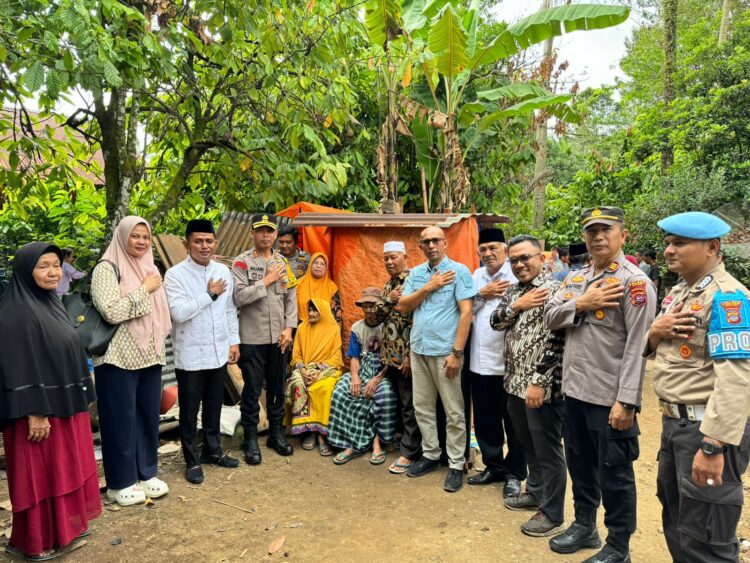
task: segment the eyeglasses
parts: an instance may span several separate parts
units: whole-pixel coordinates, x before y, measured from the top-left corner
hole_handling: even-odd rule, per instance
[[[423,246],[427,247],[431,245],[436,245],[445,240],[444,238],[433,238],[429,239],[426,239],[420,240],[420,244]]]
[[[510,265],[514,265],[520,262],[526,263],[532,259],[532,258],[541,255],[538,253],[536,254],[527,254],[517,257],[509,258]]]

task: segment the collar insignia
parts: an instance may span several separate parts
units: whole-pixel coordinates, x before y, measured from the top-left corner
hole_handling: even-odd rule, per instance
[[[705,289],[713,280],[714,279],[712,275],[708,274],[695,286],[695,290],[697,291],[701,291]]]
[[[613,272],[617,270],[619,266],[619,262],[615,262],[617,261],[613,262],[612,262],[607,269],[608,272]]]

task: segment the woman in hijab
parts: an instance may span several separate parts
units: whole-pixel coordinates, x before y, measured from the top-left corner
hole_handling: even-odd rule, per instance
[[[168,493],[168,485],[156,477],[161,377],[162,368],[165,364],[165,339],[172,326],[162,280],[154,263],[151,242],[151,230],[144,218],[128,216],[120,220],[111,243],[93,272],[91,291],[93,304],[108,323],[119,325],[103,357],[94,357],[103,460],[108,498],[123,506],[145,502],[146,498],[158,498]]]
[[[0,425],[3,429],[7,476],[13,515],[12,533],[5,551],[32,560],[50,560],[82,544],[74,541],[88,534],[88,521],[100,515],[101,505],[88,406],[96,399],[84,349],[76,333],[70,325],[56,289],[62,275],[62,251],[56,246],[40,242],[34,242],[21,247],[15,256],[13,277],[0,302]]]
[[[317,442],[322,456],[331,455],[332,451],[326,440],[331,402],[333,390],[341,374],[343,363],[341,350],[342,344],[339,326],[334,318],[328,301],[320,298],[314,298],[305,305],[306,320],[299,325],[295,337],[291,364],[294,370],[286,384],[285,401],[287,408],[287,426],[291,421],[291,431],[293,435],[308,433],[302,444],[303,449],[312,450]]]
[[[338,286],[330,277],[328,265],[329,261],[326,254],[319,252],[312,255],[306,274],[301,278],[297,286],[298,316],[300,323],[307,320],[307,306],[311,299],[318,298],[323,299],[329,303],[336,321],[340,326],[342,322],[342,313],[341,300]]]

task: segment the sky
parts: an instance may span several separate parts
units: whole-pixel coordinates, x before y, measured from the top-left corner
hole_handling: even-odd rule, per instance
[[[565,76],[579,81],[581,89],[597,87],[604,84],[613,84],[616,77],[625,77],[619,66],[619,61],[625,54],[625,41],[631,34],[637,23],[632,12],[630,18],[625,22],[613,28],[572,33],[555,39],[553,46],[558,50],[558,64],[566,60],[570,63]],[[542,0],[501,0],[492,11],[496,17],[511,24],[539,10],[542,4]],[[597,0],[593,3],[605,3]],[[553,6],[560,3],[553,1]]]

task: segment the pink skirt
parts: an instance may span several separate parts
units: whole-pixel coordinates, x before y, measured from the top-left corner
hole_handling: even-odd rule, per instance
[[[39,443],[28,441],[28,418],[17,419],[3,430],[9,490],[13,513],[12,533],[9,544],[29,555],[35,555],[47,550],[66,546],[88,529],[88,521],[101,515],[101,499],[99,490],[97,468],[94,454],[89,413],[84,411],[69,418],[49,418],[51,429],[48,438]]]

